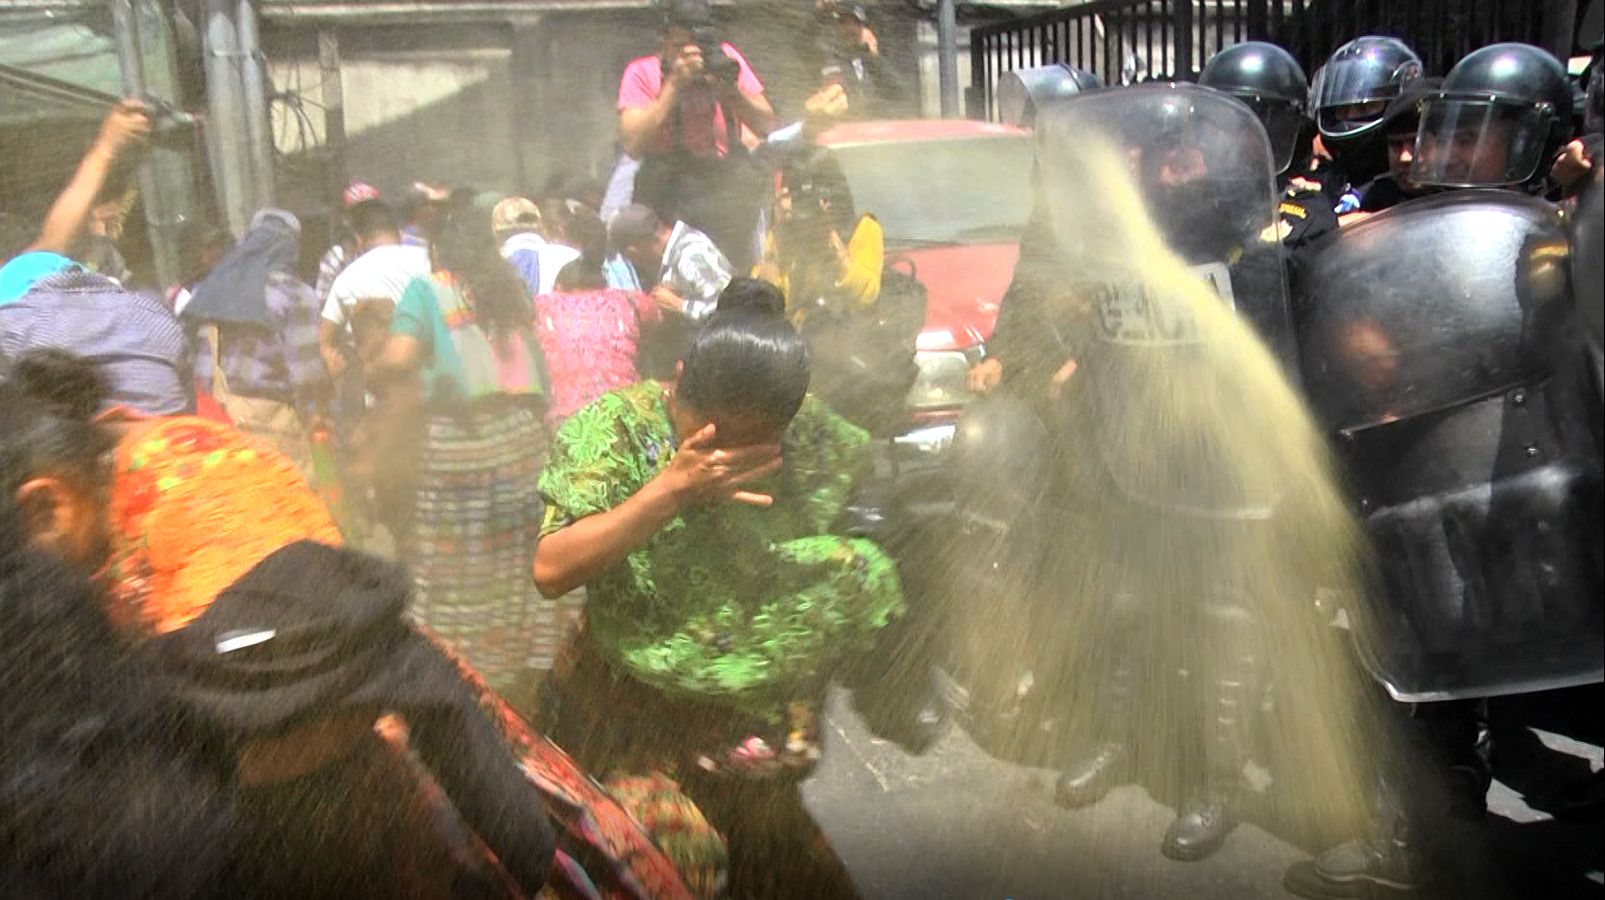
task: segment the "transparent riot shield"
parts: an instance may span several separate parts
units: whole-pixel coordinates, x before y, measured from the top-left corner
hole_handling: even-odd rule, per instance
[[[1359,678],[1348,679],[1316,603],[1318,585],[1353,583],[1362,535],[1334,480],[1323,440],[1296,387],[1298,370],[1285,277],[1270,143],[1257,116],[1234,97],[1191,85],[1153,84],[1080,95],[1044,106],[1037,117],[1039,210],[1021,266],[1034,259],[1035,323],[1062,343],[1064,355],[1043,365],[1048,397],[1039,400],[1055,434],[1054,488],[1077,517],[1051,517],[1055,616],[1039,630],[1053,635],[1079,696],[1064,705],[1071,733],[1161,750],[1160,770],[1184,770],[1169,748],[1204,746],[1211,778],[1237,779],[1265,685],[1277,685],[1274,756],[1299,760],[1297,776],[1277,779],[1285,809],[1315,808],[1300,786],[1351,782]]]
[[[1307,276],[1299,342],[1306,387],[1318,417],[1335,435],[1374,548],[1375,584],[1347,611],[1364,663],[1397,699],[1415,701],[1518,693],[1599,681],[1605,669],[1605,627],[1601,602],[1599,461],[1586,428],[1576,427],[1580,380],[1553,349],[1569,318],[1568,246],[1559,211],[1548,203],[1507,191],[1463,191],[1410,202],[1344,230],[1316,257]]]
[[[1212,517],[1264,517],[1279,490],[1218,476],[1233,445],[1208,422],[1184,422],[1163,412],[1176,402],[1177,378],[1190,390],[1219,377],[1217,327],[1205,320],[1231,313],[1247,322],[1291,378],[1297,369],[1279,233],[1273,159],[1264,128],[1249,108],[1230,96],[1188,84],[1154,84],[1078,96],[1044,108],[1038,120],[1040,182],[1061,261],[1065,317],[1082,316],[1077,324],[1050,323],[1060,331],[1081,331],[1082,360],[1109,440],[1097,442],[1110,475],[1129,499],[1176,511]],[[1208,309],[1196,305],[1197,293],[1175,290],[1171,277],[1189,277],[1215,299]]]

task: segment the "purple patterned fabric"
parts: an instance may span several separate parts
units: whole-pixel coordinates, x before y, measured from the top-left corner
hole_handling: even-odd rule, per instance
[[[293,405],[304,414],[310,413],[311,398],[329,377],[319,353],[318,336],[321,308],[315,290],[292,276],[278,272],[269,277],[266,292],[268,324],[221,323],[219,360],[231,392],[244,396],[276,400]],[[212,373],[211,347],[201,338],[193,367],[202,384],[210,384]]]
[[[31,350],[52,348],[68,351],[98,365],[114,385],[110,403],[158,417],[195,412],[195,391],[189,343],[177,317],[156,297],[131,293],[106,276],[74,269],[40,279],[21,297],[0,307],[0,356],[11,360]]]

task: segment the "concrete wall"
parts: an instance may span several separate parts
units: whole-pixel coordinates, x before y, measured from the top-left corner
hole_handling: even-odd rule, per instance
[[[447,185],[471,184],[500,189],[510,188],[518,170],[512,82],[512,32],[504,28],[455,30],[448,39],[424,39],[418,28],[341,29],[339,33],[348,179],[369,181],[388,193],[418,180]],[[324,200],[322,77],[317,61],[315,31],[273,35],[268,41],[269,73],[277,89],[302,101],[273,103],[275,144],[282,155],[279,173],[281,201],[293,208],[311,208]]]
[[[502,191],[534,191],[554,172],[580,173],[605,181],[614,162],[619,77],[630,59],[658,52],[657,15],[647,10],[545,14],[517,24],[443,27],[439,25],[346,26],[339,29],[349,179],[369,181],[384,191],[395,191],[416,180]],[[323,132],[316,32],[309,26],[286,27],[269,22],[263,31],[274,86],[302,99],[300,117],[293,102],[274,103],[275,136],[281,154],[280,193],[286,205],[307,211],[324,205]],[[732,12],[724,29],[727,39],[741,50],[762,80],[782,123],[793,120],[819,75],[813,56],[811,4]],[[893,11],[877,27],[883,53],[896,60],[912,78],[919,67],[920,44],[912,15]]]

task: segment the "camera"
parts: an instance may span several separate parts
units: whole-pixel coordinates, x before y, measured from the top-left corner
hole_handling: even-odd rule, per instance
[[[695,33],[697,45],[703,58],[705,71],[715,80],[733,83],[739,78],[740,64],[736,59],[725,52],[723,48],[724,43],[712,28],[698,28]]]
[[[733,84],[740,74],[740,63],[723,50],[724,42],[715,25],[706,0],[668,0],[665,9],[665,34],[674,29],[688,30],[703,59],[705,73],[714,80]],[[660,62],[666,76],[673,64],[673,58],[666,58]]]
[[[151,122],[151,131],[153,140],[159,143],[172,143],[186,141],[198,124],[197,118],[173,104],[149,94],[138,97]]]
[[[696,28],[694,32],[693,42],[698,48],[703,59],[704,71],[712,80],[734,84],[737,80],[740,72],[740,63],[724,51],[723,42],[711,28]],[[673,60],[669,58],[659,58],[661,76],[667,78],[672,70]]]

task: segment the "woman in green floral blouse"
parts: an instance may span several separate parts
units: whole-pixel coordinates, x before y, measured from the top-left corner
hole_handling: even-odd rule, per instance
[[[839,517],[870,463],[868,436],[806,394],[810,374],[805,344],[777,310],[747,308],[717,312],[694,338],[674,383],[646,382],[606,395],[565,421],[539,483],[547,505],[535,566],[536,584],[547,597],[588,586],[587,625],[554,673],[543,708],[544,722],[559,743],[622,792],[682,788],[730,841],[732,896],[856,897],[846,873],[802,808],[796,783],[819,761],[818,713],[832,674],[852,655],[869,649],[877,632],[903,611],[895,565],[873,542],[836,533]]]

